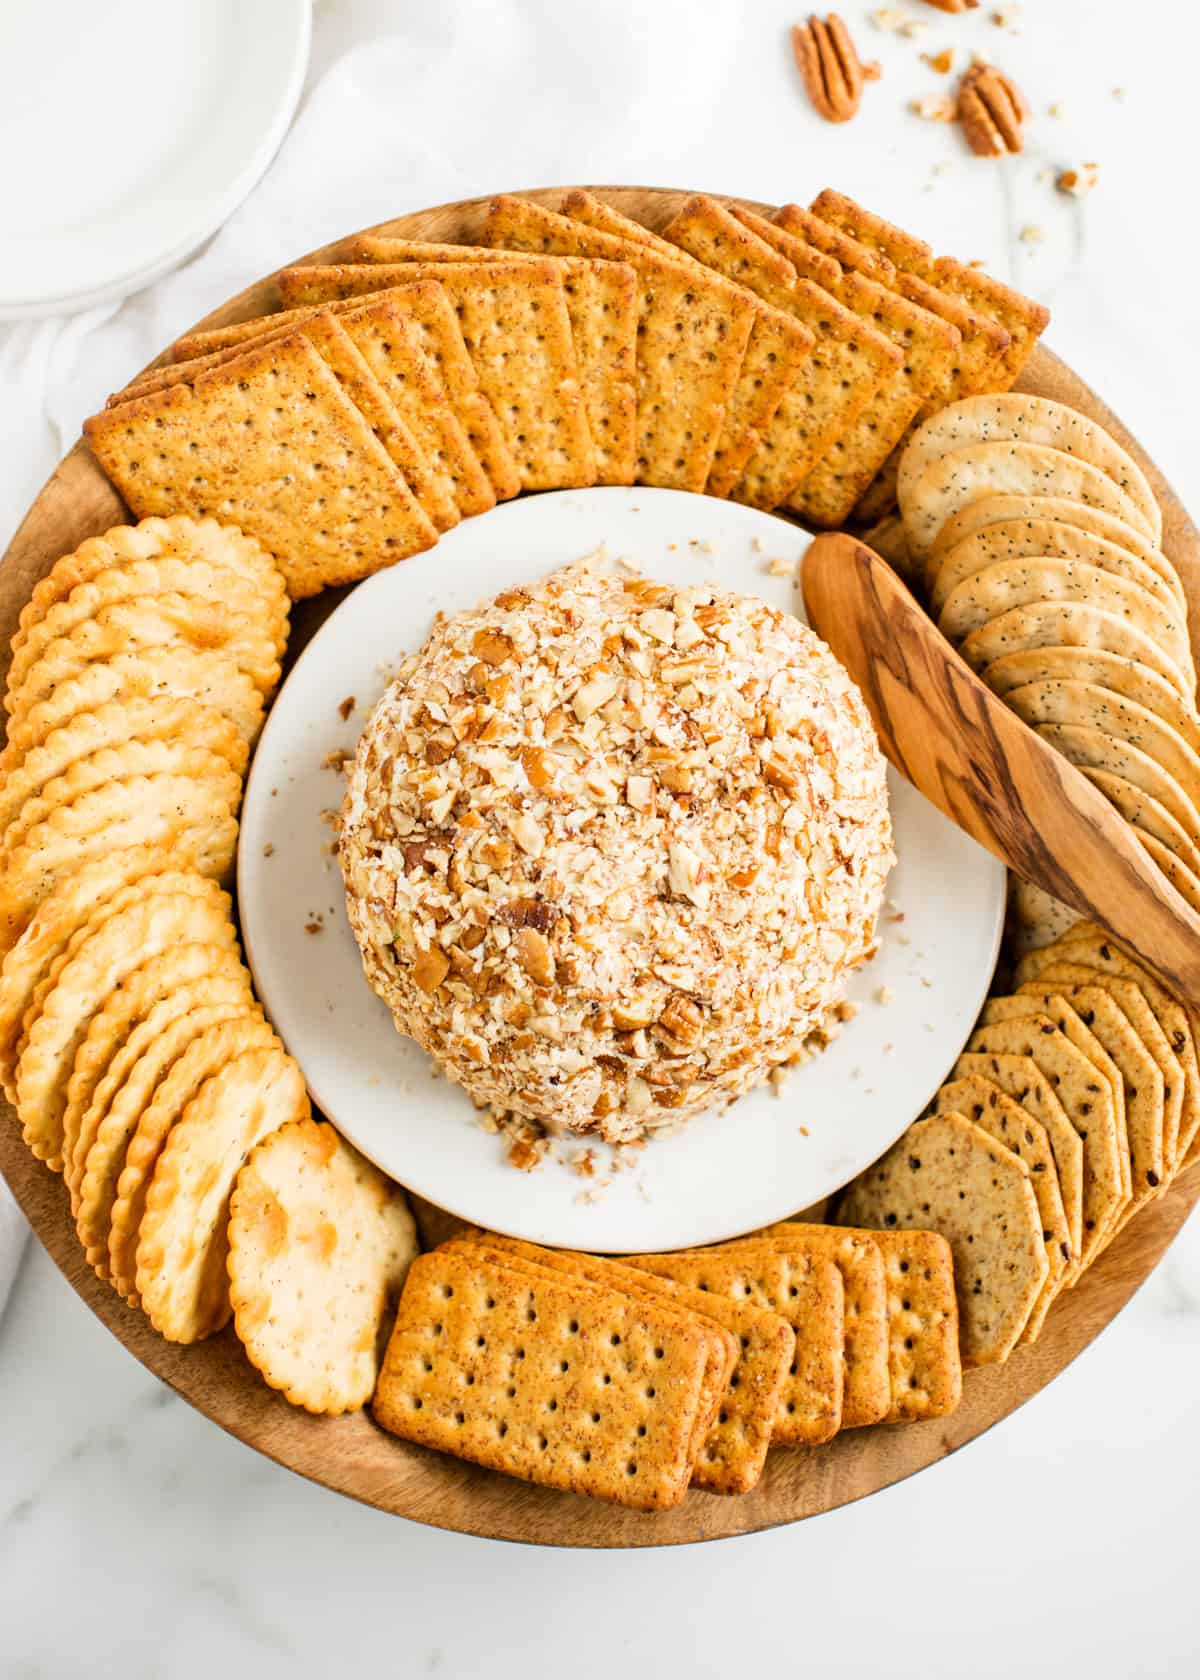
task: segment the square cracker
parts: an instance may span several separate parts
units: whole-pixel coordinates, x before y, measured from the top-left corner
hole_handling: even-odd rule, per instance
[[[752,1249],[757,1246],[778,1247],[836,1263],[842,1275],[844,1302],[844,1363],[842,1429],[862,1427],[884,1420],[890,1408],[886,1279],[882,1256],[876,1244],[834,1226],[792,1220],[769,1226],[762,1235],[725,1245],[721,1252]]]
[[[962,1382],[958,1313],[952,1256],[947,1241],[936,1232],[924,1230],[869,1230],[844,1227],[876,1244],[884,1258],[888,1295],[890,1408],[885,1422],[910,1422],[951,1414],[961,1400]]]
[[[781,404],[801,376],[815,343],[815,335],[790,312],[776,307],[738,274],[697,257],[678,241],[659,236],[586,192],[573,192],[564,203],[564,214],[593,228],[646,245],[673,262],[681,261],[681,252],[701,273],[716,273],[756,295],[754,322],[705,488],[706,493],[723,498],[731,494],[746,465],[767,434]]]
[[[783,395],[768,426],[758,428],[757,443],[732,491],[736,499],[767,507],[779,505],[858,416],[879,386],[900,364],[900,352],[882,335],[866,327],[819,284],[797,275],[793,265],[715,200],[698,194],[684,205],[666,229],[666,238],[697,261],[737,282],[805,327],[813,336],[813,348]]]
[[[761,1475],[785,1378],[794,1355],[795,1335],[782,1318],[746,1302],[728,1301],[618,1262],[569,1251],[559,1252],[482,1232],[471,1239],[503,1254],[507,1251],[630,1293],[650,1295],[713,1322],[732,1343],[732,1363],[694,1464],[691,1484],[715,1493],[732,1494],[749,1492]]]
[[[840,1217],[866,1227],[938,1230],[950,1244],[954,1263],[963,1365],[970,1367],[1004,1363],[1018,1342],[1050,1270],[1028,1164],[989,1133],[958,1112],[946,1111],[917,1122],[846,1190],[839,1205]]]
[[[197,518],[212,515],[258,538],[279,564],[293,599],[358,579],[436,543],[437,532],[378,439],[314,347],[297,334],[255,350],[186,384],[148,395],[99,414],[85,423],[85,434],[101,466],[138,517],[185,512]]]
[[[636,275],[630,264],[583,258],[555,258],[563,280],[589,424],[597,459],[598,484],[632,484],[636,454],[636,366],[638,299]],[[526,254],[478,246],[431,245],[376,236],[364,236],[354,243],[350,260],[396,264],[401,262],[527,260]]]
[[[697,1289],[736,1300],[747,1300],[784,1318],[796,1334],[795,1356],[781,1395],[772,1438],[778,1444],[819,1444],[832,1438],[841,1426],[843,1391],[844,1299],[841,1274],[836,1264],[773,1245],[747,1250],[724,1249],[633,1257],[631,1265]]]
[[[454,306],[466,346],[520,474],[522,489],[533,490],[587,486],[596,482],[596,459],[586,416],[562,277],[550,263],[483,263],[405,264],[349,264],[286,268],[279,277],[280,294],[288,306],[352,299],[416,280],[437,281]]]
[[[715,276],[699,276],[693,268],[635,240],[606,233],[507,194],[492,201],[485,229],[486,243],[510,249],[628,262],[637,272],[639,293],[637,456],[635,477],[638,482],[699,492],[705,487],[733,400],[754,322],[754,303],[748,295]]]
[[[795,234],[746,211],[739,211],[739,220],[791,261],[798,273],[825,285],[839,302],[868,325],[884,333],[902,351],[903,361],[895,376],[880,386],[848,433],[836,441],[788,501],[792,510],[820,525],[840,525],[859,500],[958,353],[961,336],[957,328],[855,270],[836,262],[837,277],[829,275],[831,258]]]
[[[681,1322],[679,1311],[572,1278],[532,1274],[473,1254],[440,1250],[419,1256],[410,1267],[373,1402],[375,1420],[395,1435],[523,1479],[645,1510],[668,1509],[683,1500],[691,1472],[690,1452],[708,1356],[708,1339],[696,1325]]]

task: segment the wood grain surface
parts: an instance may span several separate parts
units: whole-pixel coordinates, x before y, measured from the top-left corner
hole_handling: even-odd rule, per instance
[[[12,1111],[0,1101],[0,1167],[43,1244],[83,1300],[141,1362],[204,1414],[255,1449],[319,1483],[391,1512],[438,1527],[527,1543],[595,1547],[665,1545],[721,1538],[779,1526],[858,1500],[943,1458],[1003,1418],[1051,1380],[1118,1313],[1161,1257],[1200,1193],[1200,1167],[1194,1167],[1145,1210],[1053,1310],[1039,1344],[1017,1352],[1006,1366],[968,1374],[963,1404],[952,1417],[899,1428],[878,1427],[845,1433],[825,1448],[774,1450],[760,1486],[749,1496],[728,1500],[694,1491],[675,1512],[636,1514],[528,1486],[394,1440],[377,1429],[366,1415],[321,1420],[294,1409],[262,1383],[244,1359],[231,1330],[189,1349],[166,1343],[91,1272],[77,1244],[64,1185],[26,1152]],[[7,667],[7,641],[34,584],[60,556],[128,515],[81,441],[66,456],[35,501],[0,567],[0,677]],[[1045,349],[1038,349],[1021,382],[1024,389],[1068,402],[1106,426],[1139,459],[1164,507],[1164,548],[1181,572],[1194,630],[1200,608],[1200,537],[1170,489],[1132,437],[1079,379]],[[487,199],[476,199],[400,217],[372,231],[416,239],[472,241],[482,226]],[[662,228],[689,193],[600,186],[592,189],[651,227]],[[276,305],[277,292],[271,276],[224,304],[196,326],[213,327],[252,317]],[[294,657],[340,597],[335,591],[297,609],[290,657]],[[426,1239],[433,1239],[436,1210],[418,1209]],[[564,188],[528,194],[554,207]]]

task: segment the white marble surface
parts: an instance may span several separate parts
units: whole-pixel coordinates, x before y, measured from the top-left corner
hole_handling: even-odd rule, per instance
[[[537,1553],[428,1531],[341,1501],[256,1457],[172,1398],[86,1312],[39,1249],[30,1250],[0,1332],[0,1678],[341,1675],[355,1669],[401,1674],[735,1674],[807,1665],[820,1674],[1176,1676],[1198,1671],[1195,1502],[1200,1483],[1200,1221],[1194,1221],[1131,1307],[1045,1394],[953,1460],[860,1506],[769,1536],[654,1554]],[[792,8],[775,0],[622,0],[357,4],[320,5],[312,96],[271,178],[192,271],[100,317],[0,331],[0,538],[5,538],[85,412],[175,330],[269,265],[324,238],[411,207],[503,187],[590,180],[705,186],[781,201],[833,183],[1046,297],[1056,312],[1048,341],[1082,371],[1142,437],[1187,500],[1200,507],[1200,302],[1192,271],[1200,255],[1187,178],[1200,21],[1176,0],[1040,0],[1014,35],[989,23],[990,3],[969,19],[947,18],[914,0],[895,6],[930,25],[921,40],[873,36],[858,0],[841,8],[886,72],[849,129],[827,129],[807,113],[785,49]],[[907,98],[940,85],[918,57],[955,40],[987,53],[1015,75],[1036,112],[1029,154],[1006,168],[969,159],[953,131],[907,115]],[[1058,198],[1040,170],[1096,159],[1101,185],[1085,204]],[[1022,243],[1022,227],[1043,229],[1042,243]]]

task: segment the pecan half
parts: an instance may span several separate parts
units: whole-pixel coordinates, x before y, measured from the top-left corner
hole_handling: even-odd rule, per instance
[[[981,0],[926,0],[926,3],[945,13],[952,14],[960,14],[968,10],[977,9]]]
[[[806,24],[793,26],[792,41],[794,58],[812,104],[820,116],[832,123],[845,122],[854,117],[860,106],[864,82],[878,79],[881,72],[878,63],[863,64],[845,24],[837,14],[831,13],[823,20],[814,13]]]
[[[957,114],[971,151],[979,156],[999,156],[1023,151],[1023,124],[1028,114],[1027,104],[1012,80],[991,65],[977,61],[963,76],[957,94]]]

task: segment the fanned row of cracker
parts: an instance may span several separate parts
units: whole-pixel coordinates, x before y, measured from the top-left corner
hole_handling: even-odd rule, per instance
[[[353,580],[432,545],[460,520],[526,490],[637,483],[711,493],[795,513],[811,524],[839,526],[868,493],[888,508],[897,450],[914,425],[960,397],[1010,388],[1047,321],[1045,310],[973,268],[943,257],[831,191],[806,210],[788,205],[771,220],[702,196],[687,201],[660,235],[585,192],[569,192],[557,212],[508,195],[491,202],[476,245],[428,244],[370,235],[347,242],[336,262],[285,269],[278,279],[284,311],[179,340],[171,363],[142,375],[85,428],[96,456],[138,516],[182,511],[238,524],[277,557],[293,598]]]
[[[812,1224],[786,1223],[722,1247],[617,1261],[554,1250],[484,1232],[469,1232],[418,1258],[410,1268],[372,1407],[377,1421],[401,1437],[531,1481],[651,1511],[675,1506],[691,1485],[718,1494],[745,1494],[758,1483],[771,1444],[820,1445],[845,1428],[942,1416],[955,1409],[962,1389],[951,1252],[942,1237],[928,1231],[855,1231]]]

